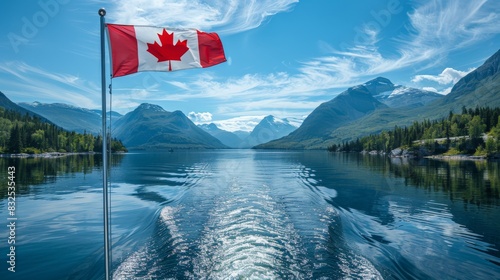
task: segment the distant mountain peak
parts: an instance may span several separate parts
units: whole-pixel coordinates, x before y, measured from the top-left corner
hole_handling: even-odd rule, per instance
[[[44,104],[39,103],[39,105],[55,106],[63,108],[67,108],[77,110],[90,111],[89,109],[83,108],[68,104],[62,103]]]
[[[389,79],[382,77],[378,77],[376,78],[371,80],[365,83],[364,85],[382,84],[389,85],[394,85]]]
[[[267,122],[272,124],[273,123],[280,122],[280,119],[275,118],[273,115],[269,115],[265,117],[262,121]]]
[[[370,94],[374,96],[379,95],[385,92],[393,91],[395,87],[395,86],[389,79],[382,77],[378,77],[376,78],[371,80],[365,83],[358,86],[357,90],[359,91],[359,88],[363,87],[367,89]]]
[[[147,103],[143,103],[139,106],[138,106],[136,110],[145,110],[152,111],[163,112],[167,112],[161,106],[153,104]]]
[[[216,124],[212,123],[208,124],[199,124],[198,126],[208,131],[212,131],[219,130],[219,129]]]
[[[259,123],[263,124],[267,122],[269,124],[275,126],[290,125],[296,127],[298,127],[292,124],[291,125],[287,118],[278,118],[272,115],[269,115],[267,116]]]
[[[211,124],[208,124],[207,123],[206,128],[210,130],[214,130],[218,129],[217,125],[213,123],[209,123]]]
[[[183,112],[179,110],[176,110],[172,112],[172,115],[177,116],[182,116],[187,118]],[[161,110],[166,112],[162,107],[158,106],[157,106],[158,108],[153,108],[155,109],[153,110],[159,110],[157,109],[160,108]]]

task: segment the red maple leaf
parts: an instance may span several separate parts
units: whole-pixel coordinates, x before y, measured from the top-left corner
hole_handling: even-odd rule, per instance
[[[190,49],[187,46],[187,40],[182,41],[178,40],[176,44],[173,43],[174,39],[173,40],[174,31],[170,34],[163,28],[163,33],[158,35],[161,43],[161,47],[155,40],[154,44],[147,43],[148,47],[147,51],[153,55],[158,59],[158,62],[169,61],[169,71],[172,71],[171,66],[171,61],[173,60],[177,61],[181,61],[181,57]]]

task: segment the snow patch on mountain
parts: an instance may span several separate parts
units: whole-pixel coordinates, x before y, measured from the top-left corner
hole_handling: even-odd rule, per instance
[[[145,103],[141,104],[136,110],[144,110],[160,112],[167,112],[161,106],[153,104]]]

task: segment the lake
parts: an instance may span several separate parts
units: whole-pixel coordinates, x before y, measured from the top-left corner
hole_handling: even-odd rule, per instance
[[[500,169],[498,162],[451,161],[390,159],[382,156],[330,153],[323,151],[284,151],[217,150],[205,151],[146,152],[112,156],[111,165],[111,203],[112,263],[114,279],[500,279]],[[104,279],[102,220],[102,161],[99,155],[81,155],[54,159],[31,158],[25,159],[0,158],[1,190],[0,219],[4,225],[0,226],[1,279]],[[16,189],[15,216],[9,216],[8,182],[14,180]],[[15,272],[9,271],[10,238],[12,232],[9,226],[14,220]],[[9,167],[15,167],[15,178],[9,178]]]

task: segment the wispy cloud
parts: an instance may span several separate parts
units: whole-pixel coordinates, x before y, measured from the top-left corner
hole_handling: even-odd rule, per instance
[[[441,1],[435,0],[426,2],[409,15],[412,27],[417,34],[410,42],[410,46],[416,50],[420,50],[424,47],[434,49],[441,52],[464,47],[490,36],[499,33],[500,16],[498,16],[499,8],[496,1],[480,0],[475,0],[463,2],[450,0],[446,1]]]
[[[258,27],[269,17],[278,13],[290,10],[298,0],[231,0],[227,1],[221,0],[208,1],[196,0],[126,0],[122,1],[114,1],[113,14],[112,19],[117,22],[125,24],[169,26],[184,27],[192,27],[207,30],[212,30],[224,34],[231,34],[240,32]]]
[[[250,74],[221,81],[213,77],[204,77],[191,83],[193,92],[203,89],[198,97],[209,97],[223,99],[238,97],[238,102],[233,102],[231,108],[223,107],[226,114],[241,110],[250,110],[260,108],[271,108],[270,104],[280,104],[289,108],[299,107],[303,109],[319,105],[318,96],[324,95],[324,99],[334,98],[324,94],[334,89],[344,88],[363,81],[371,77],[406,68],[411,66],[422,69],[435,65],[445,58],[450,51],[473,45],[490,36],[500,33],[499,7],[490,1],[482,0],[472,0],[465,3],[449,0],[417,1],[415,7],[408,15],[408,30],[404,34],[392,39],[393,53],[380,52],[378,45],[382,42],[380,35],[383,30],[364,26],[360,28],[364,33],[364,40],[342,50],[334,50],[328,55],[301,62],[298,68],[299,73],[293,75],[283,72],[265,75]],[[438,75],[417,75],[413,80],[420,81],[426,80],[446,84],[454,83],[470,71],[461,71],[449,68]],[[444,94],[450,92],[448,88],[440,92]],[[274,102],[269,101],[269,96],[273,97]]]
[[[15,92],[11,91],[5,93],[11,98],[26,96],[32,97],[34,93],[38,95],[38,101],[45,102],[63,102],[77,106],[88,108],[98,108],[98,102],[100,94],[100,89],[96,84],[81,79],[77,76],[69,74],[55,73],[36,67],[30,65],[24,62],[14,61],[0,63],[0,79],[0,83],[11,88],[15,88]]]
[[[347,47],[343,50],[332,50],[332,55],[316,59],[306,64],[305,67],[335,69],[333,75],[342,80],[368,77],[382,74],[412,66],[422,68],[430,67],[440,62],[450,51],[463,48],[479,42],[484,39],[500,33],[500,16],[500,8],[494,1],[480,0],[463,1],[443,0],[435,0],[431,1],[417,1],[414,10],[407,15],[409,24],[407,34],[394,38],[394,51],[390,54],[382,54],[377,46],[380,42],[379,37],[383,30],[363,27],[364,36],[362,42]]]
[[[315,108],[321,103],[334,98],[333,94],[327,94],[322,88],[345,87],[345,83],[332,83],[332,79],[321,78],[321,74],[306,73],[302,72],[298,75],[290,76],[285,73],[274,73],[266,75],[254,74],[247,74],[240,77],[228,78],[223,78],[208,74],[198,75],[186,78],[183,82],[167,80],[149,80],[147,88],[143,88],[141,83],[138,88],[120,89],[119,99],[123,101],[138,102],[145,99],[149,102],[159,102],[163,101],[176,102],[204,101],[212,103],[218,108],[211,113],[218,115],[237,116],[242,114],[263,115],[272,114],[279,117],[299,117]],[[171,86],[166,95],[164,91],[156,89],[162,88],[166,84]]]
[[[407,34],[389,38],[384,37],[384,29],[367,25],[356,28],[362,32],[364,40],[358,42],[355,38],[342,49],[336,49],[323,43],[322,50],[330,53],[291,64],[292,71],[265,74],[255,73],[229,77],[219,77],[214,74],[185,75],[172,73],[176,79],[153,78],[143,79],[141,84],[135,88],[128,83],[126,88],[120,88],[113,101],[116,108],[132,109],[145,100],[149,102],[166,101],[197,101],[216,100],[217,108],[210,113],[231,116],[239,114],[265,115],[272,113],[284,117],[289,113],[298,115],[312,110],[322,102],[329,100],[341,89],[354,85],[374,76],[410,67],[424,69],[442,61],[450,51],[467,47],[500,33],[500,7],[495,1],[479,0],[462,1],[446,0],[412,1],[415,6],[407,15]],[[273,15],[293,9],[297,0],[249,0],[245,1],[157,0],[116,0],[108,9],[109,21],[130,24],[137,24],[197,27],[201,29],[228,34],[238,33],[260,26]],[[51,72],[17,61],[0,63],[0,83],[16,89],[15,95],[31,97],[35,92],[40,94],[40,101],[64,102],[78,106],[92,108],[99,107],[100,87],[75,75]],[[441,84],[450,80],[454,82],[464,72],[450,68],[437,75],[414,75],[414,82],[433,81]],[[381,47],[385,44],[391,44],[391,51]],[[93,38],[98,35],[94,31],[90,34]]]
[[[324,94],[334,89],[345,88],[366,80],[367,78],[412,66],[424,69],[437,63],[453,49],[465,47],[500,32],[496,27],[500,25],[500,19],[494,11],[499,8],[484,0],[473,0],[466,3],[460,3],[456,1],[432,1],[420,2],[408,16],[409,24],[408,34],[394,39],[395,48],[392,54],[382,54],[377,45],[381,42],[380,37],[381,29],[374,29],[369,26],[362,26],[361,30],[364,34],[364,40],[341,51],[330,48],[331,54],[301,62],[297,69],[299,73],[292,75],[285,72],[273,73],[265,75],[257,74],[248,74],[238,77],[231,77],[224,80],[206,74],[186,83],[168,82],[179,89],[178,94],[169,94],[168,100],[185,100],[194,98],[239,99],[230,106],[221,106],[221,113],[228,113],[259,108],[268,108],[277,103],[268,101],[271,95],[274,101],[279,100],[282,106],[308,108],[314,109],[319,103],[315,98],[323,95],[323,99],[330,99],[335,96]],[[427,80],[441,82],[450,81],[454,83],[467,72],[449,68],[437,76],[427,75],[416,75],[413,82]]]

